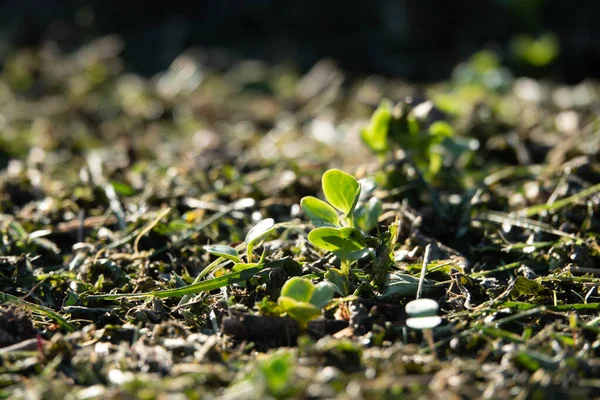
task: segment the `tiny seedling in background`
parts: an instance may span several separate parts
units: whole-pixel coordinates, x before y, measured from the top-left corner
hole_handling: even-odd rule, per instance
[[[392,120],[392,103],[388,100],[383,100],[379,105],[372,115],[369,125],[361,131],[361,138],[366,145],[376,154],[382,158],[391,149],[388,140],[388,136],[389,126]]]
[[[281,294],[278,300],[278,305],[292,318],[297,321],[302,331],[306,330],[309,322],[320,315],[322,308],[326,306],[333,297],[334,293],[334,288],[332,284],[328,282],[322,282],[315,286],[309,279],[298,277],[293,277],[284,284],[281,290]]]

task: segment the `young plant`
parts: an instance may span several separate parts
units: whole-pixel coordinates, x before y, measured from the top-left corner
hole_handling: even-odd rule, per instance
[[[369,125],[361,131],[361,139],[370,149],[382,159],[395,145],[403,149],[421,175],[430,180],[438,175],[441,171],[445,160],[453,162],[460,160],[466,161],[465,153],[472,153],[477,143],[467,140],[457,138],[453,128],[448,122],[441,120],[430,123],[427,119],[427,114],[434,107],[430,101],[415,106],[407,101],[394,106],[387,100],[383,100],[372,115]]]
[[[322,308],[326,306],[332,298],[334,294],[334,288],[332,284],[328,282],[322,282],[315,286],[309,279],[298,277],[291,277],[283,286],[281,290],[281,294],[278,300],[278,305],[292,318],[297,321],[300,327],[303,332],[307,327],[309,322],[320,315]]]
[[[201,272],[196,279],[195,283],[205,276],[215,271],[223,265],[223,261],[230,260],[234,262],[233,271],[239,271],[250,268],[253,268],[264,262],[265,253],[263,253],[258,263],[253,262],[254,246],[266,236],[276,229],[275,221],[270,217],[261,221],[252,228],[248,233],[244,242],[246,246],[247,262],[243,262],[238,251],[243,249],[242,245],[236,248],[225,245],[208,245],[204,246],[204,250],[208,253],[213,255],[219,257]]]
[[[361,184],[351,175],[337,169],[332,169],[325,172],[322,179],[322,187],[327,202],[323,201],[312,196],[304,197],[301,201],[302,209],[316,228],[309,233],[308,240],[317,247],[334,253],[341,260],[341,270],[331,269],[326,277],[335,284],[340,294],[347,295],[349,286],[350,265],[355,261],[361,259],[371,252],[367,245],[367,239],[358,228],[357,223],[366,228],[371,227],[374,216],[381,208],[375,203],[366,203],[365,209],[360,208],[358,213],[356,209],[361,193]]]
[[[232,260],[235,264],[232,270],[236,271],[254,267],[259,264],[253,262],[253,256],[254,246],[262,240],[266,236],[275,230],[276,226],[272,217],[261,221],[252,228],[249,231],[245,239],[247,258],[247,263],[243,263],[237,249],[226,245],[207,245],[203,247],[207,252],[220,258],[213,264],[218,265],[223,259]],[[262,263],[264,255],[260,258]],[[212,272],[211,268],[208,272]]]

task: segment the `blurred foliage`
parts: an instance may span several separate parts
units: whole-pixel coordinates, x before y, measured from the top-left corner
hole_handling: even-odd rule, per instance
[[[571,2],[558,0],[459,0],[449,3],[432,0],[317,1],[313,0],[292,0],[284,4],[276,0],[267,0],[240,2],[233,0],[165,3],[157,0],[143,1],[96,0],[68,1],[27,0],[23,1],[4,1],[0,7],[0,59],[5,59],[11,49],[52,41],[68,52],[104,34],[119,34],[127,44],[124,57],[129,69],[148,76],[165,69],[181,52],[193,45],[234,49],[244,58],[255,58],[273,62],[291,62],[305,70],[323,57],[335,58],[346,70],[362,73],[377,73],[414,80],[438,80],[446,78],[456,63],[485,46],[492,46],[503,54],[517,75],[548,76],[573,82],[599,74],[600,51],[595,44],[600,39],[595,16],[599,15],[600,7],[594,0],[581,0],[575,8]],[[551,61],[552,68],[539,68]]]

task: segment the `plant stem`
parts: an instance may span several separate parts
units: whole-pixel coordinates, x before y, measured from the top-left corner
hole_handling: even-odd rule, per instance
[[[342,259],[341,262],[341,271],[344,276],[348,279],[349,279],[350,271],[350,264],[352,263],[346,260]]]
[[[252,263],[253,259],[253,244],[249,243],[247,246],[247,261],[248,263]]]

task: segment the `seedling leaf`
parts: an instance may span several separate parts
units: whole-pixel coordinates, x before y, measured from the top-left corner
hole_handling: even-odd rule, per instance
[[[305,328],[310,320],[314,319],[321,314],[321,309],[307,302],[298,301],[290,297],[284,296],[280,296],[278,299],[278,303],[281,308],[286,311],[288,315],[299,323],[301,327]]]
[[[381,201],[378,199],[373,197],[367,202],[357,207],[354,213],[354,220],[355,226],[362,230],[363,232],[368,233],[377,226],[378,218],[382,214],[383,210]]]
[[[366,145],[370,147],[372,151],[379,154],[387,152],[389,149],[388,138],[388,134],[390,123],[392,116],[392,104],[388,101],[382,101],[378,107],[372,115],[369,125],[361,131],[361,138]]]
[[[435,121],[429,128],[429,133],[433,136],[439,139],[448,138],[454,136],[454,130],[452,126],[448,122],[444,121]]]
[[[343,213],[347,218],[351,215],[355,207],[360,195],[360,184],[353,176],[337,169],[330,169],[323,174],[322,183],[323,191],[328,202],[334,207]]]
[[[283,286],[281,290],[281,296],[288,297],[296,301],[301,302],[310,303],[313,293],[315,290],[315,285],[308,279],[300,277],[291,277]]]
[[[232,270],[235,271],[242,271],[244,270],[262,266],[263,265],[265,265],[261,263],[237,263],[233,266]]]
[[[301,206],[304,212],[308,217],[313,225],[318,228],[326,226],[333,227],[338,227],[339,225],[338,215],[335,209],[327,203],[313,196],[306,196],[301,201]]]
[[[351,253],[359,250],[363,250],[366,246],[365,238],[358,229],[350,227],[338,228],[323,227],[312,230],[308,235],[309,241],[318,247],[335,253],[343,259],[348,259],[348,257]]]
[[[245,239],[246,244],[250,245],[255,243],[270,233],[274,228],[275,223],[272,218],[268,218],[263,220],[258,223],[252,228],[250,230],[247,235]]]
[[[311,298],[310,303],[318,308],[322,308],[329,303],[330,300],[332,299],[335,292],[335,289],[333,284],[329,282],[321,282],[316,286]]]
[[[349,282],[348,277],[343,274],[339,269],[334,268],[330,268],[324,275],[327,280],[333,285],[335,292],[342,296],[347,296],[349,292]]]
[[[239,263],[240,259],[237,250],[232,247],[225,245],[207,245],[203,248],[209,253],[216,256],[225,258],[235,262],[235,263]]]

